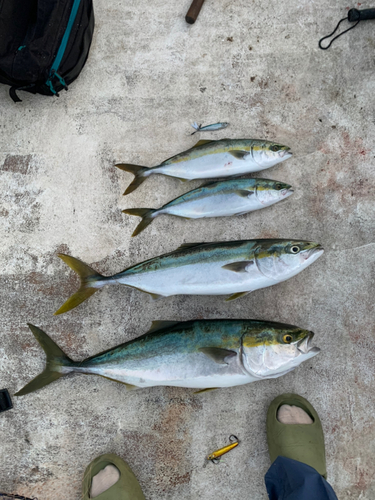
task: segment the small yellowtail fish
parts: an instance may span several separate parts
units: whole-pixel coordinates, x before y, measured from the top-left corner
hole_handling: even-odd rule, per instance
[[[147,177],[154,174],[160,174],[185,180],[217,178],[239,176],[269,168],[291,157],[290,148],[267,140],[239,139],[224,139],[216,141],[201,140],[193,147],[166,160],[159,165],[151,168],[126,163],[116,164],[116,167],[133,174],[135,178],[125,191],[125,195],[130,193],[142,184]]]
[[[314,333],[292,325],[256,320],[222,320],[196,320],[184,322],[156,321],[146,334],[106,351],[81,361],[74,361],[67,356],[46,333],[37,327],[29,324],[30,328],[46,355],[46,365],[44,371],[18,392],[16,396],[24,395],[39,389],[70,373],[88,374],[96,375],[122,383],[129,389],[168,386],[198,389],[202,392],[210,388],[231,387],[282,376],[319,353],[319,348],[310,346]]]
[[[221,122],[209,125],[202,127],[202,124],[198,125],[195,121],[192,125],[192,127],[196,130],[190,135],[193,135],[198,132],[210,131],[214,131],[223,129],[228,127],[230,123],[226,122]]]
[[[220,460],[222,456],[230,451],[239,445],[239,441],[237,437],[233,435],[232,434],[229,438],[229,442],[232,443],[228,445],[215,451],[207,456],[207,460],[212,462],[216,464],[219,463]]]
[[[175,199],[158,209],[146,208],[136,208],[123,210],[125,214],[143,217],[141,221],[133,233],[133,237],[140,233],[159,215],[166,214],[177,216],[187,219],[192,219],[240,215],[270,206],[284,199],[294,193],[290,185],[277,181],[265,179],[253,179],[237,179],[215,182],[195,189]]]
[[[275,285],[296,275],[319,258],[324,252],[320,244],[301,240],[263,239],[209,243],[185,243],[176,250],[137,264],[111,276],[103,276],[86,264],[75,258],[64,254],[59,254],[60,258],[81,277],[81,287],[60,308],[55,314],[60,314],[73,309],[105,285],[121,284],[144,291],[154,297],[177,295],[231,295],[228,300],[233,300],[255,290]]]

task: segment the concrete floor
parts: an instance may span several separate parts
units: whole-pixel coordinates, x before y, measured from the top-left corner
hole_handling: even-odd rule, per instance
[[[191,1],[113,2],[95,1],[96,32],[89,59],[79,79],[59,99],[22,94],[23,103],[12,104],[6,86],[0,86],[1,271],[0,386],[14,393],[43,369],[45,357],[25,323],[31,322],[46,330],[73,359],[80,360],[145,333],[153,319],[186,320],[193,318],[258,318],[290,323],[316,331],[315,344],[322,348],[321,354],[282,378],[196,395],[189,389],[159,388],[127,393],[124,386],[98,377],[69,376],[35,393],[14,400],[14,409],[0,416],[0,489],[46,500],[79,500],[83,470],[92,459],[104,452],[115,452],[128,461],[139,479],[148,500],[205,499],[266,499],[263,477],[269,466],[265,428],[266,407],[281,392],[296,392],[308,398],[320,414],[325,432],[329,480],[341,499],[375,499],[374,284],[375,279],[374,126],[374,22],[363,23],[324,52],[318,49],[318,38],[330,32],[347,11],[345,1],[302,0],[298,2],[206,0],[196,25],[188,26],[183,19]],[[319,261],[291,280],[228,303],[220,297],[174,297],[154,302],[146,295],[126,287],[107,287],[76,310],[56,318],[52,314],[78,286],[75,276],[56,255],[62,251],[92,264],[100,272],[112,274],[135,263],[174,249],[184,242],[232,240],[261,237],[301,238],[321,242],[327,251]],[[190,221],[169,217],[160,217],[137,238],[129,238],[139,219],[121,214],[122,208],[158,206],[196,186],[161,176],[149,178],[137,191],[125,198],[121,195],[133,176],[112,167],[117,160],[151,166],[193,145],[200,137],[189,135],[194,120],[205,124],[229,120],[230,128],[201,138],[272,138],[292,147],[295,157],[261,175],[293,184],[296,193],[284,203],[238,218]],[[205,454],[225,444],[233,432],[243,442],[219,464],[203,467]]]

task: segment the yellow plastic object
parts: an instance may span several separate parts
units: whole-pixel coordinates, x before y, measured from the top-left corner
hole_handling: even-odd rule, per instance
[[[231,441],[231,444],[217,450],[207,456],[207,460],[214,461],[212,462],[216,463],[220,460],[221,456],[227,453],[239,445],[239,440],[233,435],[229,436],[229,441]]]

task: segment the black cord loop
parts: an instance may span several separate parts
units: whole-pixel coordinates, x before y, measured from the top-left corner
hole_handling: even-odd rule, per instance
[[[345,18],[341,19],[332,33],[324,37],[319,40],[319,48],[323,50],[327,50],[332,44],[334,40],[335,40],[344,34],[353,29],[357,26],[360,21],[360,19],[356,22],[354,26],[352,26],[338,35],[332,39],[328,45],[329,46],[324,47],[321,45],[322,41],[333,36],[336,31],[337,31],[339,27],[343,20],[344,21],[348,19],[349,18]]]

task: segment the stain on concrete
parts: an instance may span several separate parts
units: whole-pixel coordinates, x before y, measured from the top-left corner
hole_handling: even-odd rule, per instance
[[[0,169],[3,171],[22,174],[22,175],[26,175],[28,173],[32,159],[32,155],[7,155]]]

